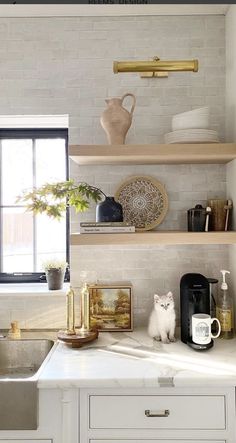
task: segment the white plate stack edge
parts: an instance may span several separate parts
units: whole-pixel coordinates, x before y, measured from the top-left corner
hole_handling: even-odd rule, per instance
[[[217,131],[209,129],[209,107],[203,107],[173,116],[172,121],[172,132],[165,134],[165,143],[169,144],[174,143],[219,143],[219,139]]]

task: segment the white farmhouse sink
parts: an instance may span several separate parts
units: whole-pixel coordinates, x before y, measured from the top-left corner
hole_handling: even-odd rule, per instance
[[[0,430],[24,430],[37,429],[38,407],[38,397],[37,380],[40,367],[48,354],[54,343],[52,340],[40,339],[32,339],[12,340],[4,339],[0,341]]]

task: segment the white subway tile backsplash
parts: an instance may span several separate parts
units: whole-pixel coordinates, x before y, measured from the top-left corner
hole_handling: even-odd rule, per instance
[[[106,106],[104,98],[120,96],[127,92],[135,93],[137,100],[132,126],[127,136],[127,143],[159,143],[164,141],[164,133],[171,131],[171,119],[173,115],[201,106],[210,106],[211,128],[219,131],[221,139],[224,140],[225,60],[225,16],[141,16],[135,17],[90,17],[12,18],[0,18],[0,53],[3,63],[0,88],[0,114],[70,114],[70,142],[74,144],[107,143],[106,134],[100,126],[100,116]],[[100,247],[72,247],[72,284],[79,287],[81,270],[87,270],[89,281],[102,280],[106,281],[131,280],[134,288],[134,302],[135,324],[145,324],[152,306],[152,298],[155,291],[163,292],[172,289],[175,295],[178,308],[179,280],[182,274],[189,271],[199,271],[206,275],[218,276],[220,267],[228,267],[228,248],[213,246],[129,246],[116,245]],[[208,198],[226,198],[225,165],[173,165],[99,166],[79,167],[71,162],[71,176],[77,179],[102,188],[104,192],[113,195],[120,184],[131,175],[150,175],[161,181],[165,185],[169,198],[169,213],[158,229],[186,229],[186,210],[198,203],[205,205]],[[0,328],[8,328],[11,320],[19,319],[21,327],[33,328],[50,327],[65,327],[65,298],[57,297],[11,295],[1,296]],[[137,73],[113,75],[112,60],[149,59],[155,55],[167,59],[199,58],[199,73],[170,73],[168,79],[141,79]],[[82,216],[72,213],[72,232],[78,231],[80,220],[95,220],[95,205],[91,205],[90,210]]]
[[[0,46],[1,59],[5,61],[2,78],[18,80],[19,107],[27,113],[40,113],[49,109],[57,114],[59,107],[63,113],[69,112],[72,118],[80,111],[82,117],[96,117],[91,121],[89,132],[70,131],[71,142],[93,143],[97,140],[107,140],[99,133],[97,138],[97,127],[102,109],[105,105],[102,100],[107,96],[122,95],[128,88],[137,95],[136,114],[144,117],[147,110],[151,116],[160,115],[171,115],[184,110],[184,103],[189,108],[207,103],[212,94],[219,97],[218,84],[223,90],[219,103],[223,107],[224,97],[224,53],[224,17],[209,16],[163,17],[152,17],[121,17],[41,18],[1,19],[0,26],[6,30],[2,35]],[[141,80],[137,74],[121,74],[114,76],[112,72],[112,62],[114,58],[128,59],[149,58],[152,52],[164,58],[199,57],[199,74],[171,73],[168,79],[159,79]],[[164,132],[168,129],[162,121],[157,121],[142,137],[141,142],[162,141]],[[134,125],[135,131],[131,132],[130,142],[135,142],[146,125],[145,118]],[[9,110],[4,104],[4,113],[19,112],[17,101],[7,102]],[[5,95],[17,97],[17,92],[10,87],[4,87],[0,107],[3,106]],[[223,114],[215,121],[222,134],[224,129]],[[99,109],[95,110],[96,103],[86,104],[86,99],[100,99]],[[158,97],[165,95],[166,102],[158,106]],[[28,81],[31,75],[35,78],[34,85]],[[208,85],[217,87],[217,91],[209,90]],[[35,97],[49,99],[49,101],[38,101]],[[154,99],[152,108],[150,103],[146,98]],[[212,113],[216,116],[216,109],[212,108]],[[66,97],[60,103],[60,96]],[[146,110],[139,109],[145,106],[146,102]],[[140,38],[140,28],[143,34]],[[192,89],[198,84],[198,89]],[[78,128],[83,125],[78,122]]]
[[[101,247],[90,248],[76,247],[72,247],[72,278],[75,286],[79,286],[81,281],[80,274],[82,270],[88,270],[88,279],[93,282],[97,280],[101,282],[116,282],[121,280],[125,281],[129,280],[133,284],[134,292],[134,315],[135,325],[146,325],[149,313],[152,308],[152,301],[154,292],[161,293],[172,290],[175,296],[177,311],[179,304],[179,284],[181,276],[188,272],[199,272],[209,277],[213,276],[219,279],[221,267],[228,266],[228,247],[220,246],[206,246],[202,245],[184,246],[162,246],[158,247],[151,245],[145,245],[141,248],[136,246],[131,246],[114,246],[109,249]],[[101,254],[113,260],[101,260]],[[98,262],[95,257],[99,257],[99,267],[97,266]]]

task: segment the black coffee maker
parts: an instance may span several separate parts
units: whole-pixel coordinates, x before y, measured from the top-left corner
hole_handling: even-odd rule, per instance
[[[197,344],[192,341],[192,332],[191,327],[192,315],[200,313],[210,314],[210,298],[209,283],[207,278],[200,274],[196,273],[189,273],[182,276],[180,283],[180,305],[181,327],[181,340],[188,345],[196,350],[205,350],[211,348],[213,345],[213,340],[208,344]]]

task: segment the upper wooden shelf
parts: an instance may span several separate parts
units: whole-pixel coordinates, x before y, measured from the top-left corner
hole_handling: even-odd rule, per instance
[[[236,143],[219,143],[215,144],[175,144],[137,145],[69,145],[69,154],[70,158],[80,165],[102,165],[115,164],[119,165],[138,164],[181,164],[194,163],[198,164],[209,163],[227,163],[236,158]]]
[[[121,245],[119,244],[128,245],[142,245],[147,244],[156,245],[167,244],[171,245],[184,244],[236,244],[236,232],[232,231],[224,232],[220,231],[216,232],[196,232],[174,231],[145,231],[147,232],[104,234],[71,234],[71,245]]]

